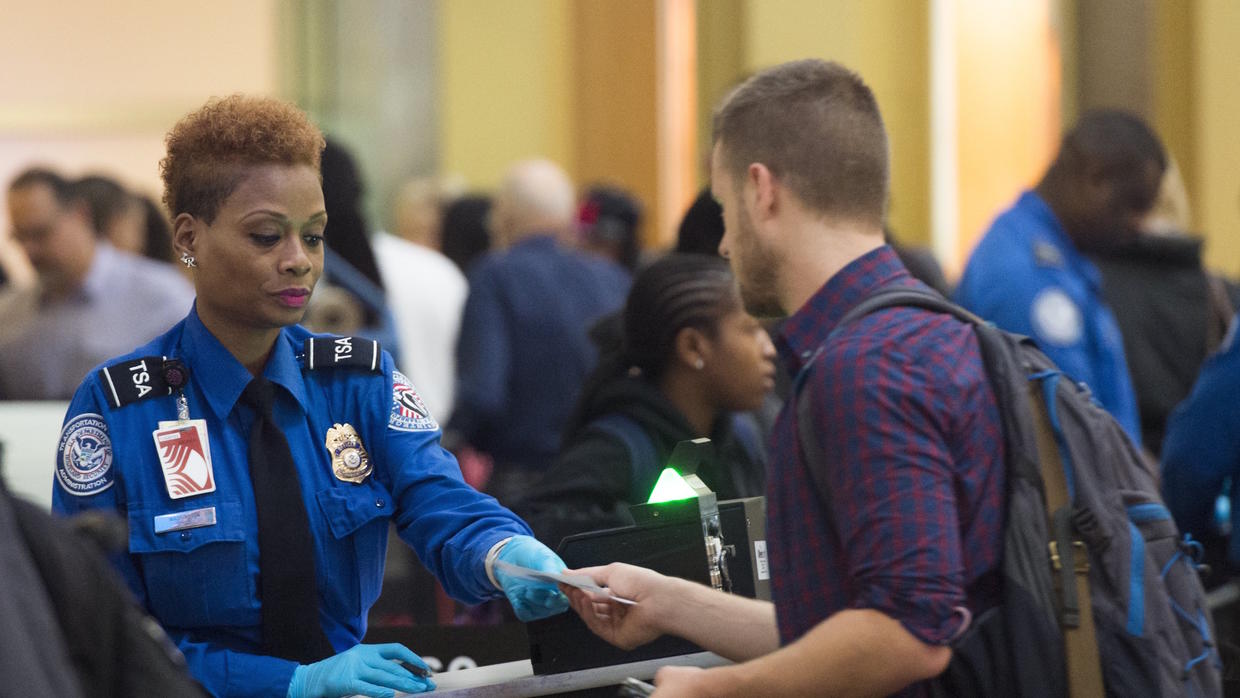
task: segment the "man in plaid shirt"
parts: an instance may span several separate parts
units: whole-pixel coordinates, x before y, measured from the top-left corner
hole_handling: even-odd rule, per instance
[[[665,633],[683,637],[738,663],[713,670],[667,667],[656,675],[656,696],[917,695],[951,660],[950,642],[966,630],[973,616],[995,603],[994,570],[998,566],[1002,528],[1003,446],[998,412],[971,327],[945,315],[912,308],[883,309],[840,328],[839,320],[869,294],[892,286],[918,286],[882,238],[888,188],[888,145],[874,95],[854,73],[836,64],[811,59],[778,66],[752,77],[729,96],[715,114],[711,191],[723,207],[726,232],[719,249],[733,266],[749,311],[762,316],[790,315],[776,343],[791,374],[807,370],[794,389],[808,392],[808,408],[822,448],[799,447],[797,395],[792,396],[772,431],[767,524],[773,603],[741,598],[637,567],[618,564],[587,570],[598,582],[639,603],[627,607],[575,589],[569,594],[575,608],[595,633],[622,647],[634,647]],[[832,500],[826,508],[817,481],[824,482]],[[804,453],[823,454],[819,462],[807,462]]]

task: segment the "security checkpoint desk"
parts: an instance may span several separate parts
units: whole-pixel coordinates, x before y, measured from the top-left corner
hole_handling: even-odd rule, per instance
[[[693,654],[667,657],[637,662],[584,669],[557,674],[534,675],[530,660],[522,660],[437,674],[433,677],[439,688],[431,695],[458,698],[520,698],[551,695],[617,696],[617,686],[630,677],[650,682],[660,667],[669,665],[707,668],[731,664],[728,660],[707,651]],[[398,697],[410,694],[397,693]]]

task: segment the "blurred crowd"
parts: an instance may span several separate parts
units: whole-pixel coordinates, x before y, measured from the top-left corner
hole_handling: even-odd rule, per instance
[[[361,170],[343,144],[330,140],[321,162],[327,217],[325,274],[311,300],[304,323],[310,330],[378,339],[445,429],[444,445],[457,456],[467,481],[519,512],[550,546],[567,534],[627,523],[627,504],[643,500],[672,447],[680,440],[709,436],[718,458],[701,476],[724,499],[764,493],[765,436],[788,383],[776,367],[772,333],[780,320],[750,316],[718,251],[724,213],[706,188],[685,210],[672,249],[655,249],[641,202],[628,190],[608,183],[574,183],[559,165],[542,159],[514,163],[494,191],[473,191],[457,177],[417,177],[398,186],[387,231],[366,218]],[[1170,419],[1176,407],[1188,397],[1208,356],[1233,346],[1228,331],[1239,299],[1235,283],[1205,270],[1183,182],[1156,135],[1133,114],[1103,112],[1087,115],[1069,132],[1053,165],[982,237],[955,289],[930,253],[887,231],[888,242],[916,277],[990,321],[1032,337],[1073,377],[1086,383],[1156,463],[1167,446],[1185,443],[1169,426],[1205,433],[1187,440],[1199,451],[1208,443],[1219,409],[1206,409],[1202,418]],[[169,222],[160,203],[101,173],[79,178],[34,166],[6,184],[10,229],[0,251],[0,400],[68,400],[85,375],[105,360],[152,339],[186,314],[195,298],[172,251]],[[373,613],[385,623],[477,621],[488,613],[458,609],[442,595],[426,594],[432,583],[407,548],[391,548],[385,594]],[[1229,514],[1215,499],[1229,487],[1240,447],[1221,443],[1219,472],[1206,476],[1171,474],[1194,535],[1211,543],[1211,560],[1221,572],[1240,559],[1226,554]]]

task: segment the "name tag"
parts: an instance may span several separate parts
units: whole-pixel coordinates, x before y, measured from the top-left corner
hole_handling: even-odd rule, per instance
[[[154,517],[154,531],[158,534],[214,525],[217,523],[215,507],[209,507],[189,511],[162,515]]]

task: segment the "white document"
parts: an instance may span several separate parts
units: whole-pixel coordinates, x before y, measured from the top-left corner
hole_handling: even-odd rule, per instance
[[[554,573],[517,566],[497,559],[494,563],[494,568],[514,577],[533,580],[551,584],[561,583],[587,591],[602,594],[619,603],[630,605],[637,605],[636,601],[613,595],[607,587],[602,587],[593,582],[589,576]]]

